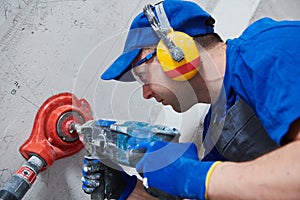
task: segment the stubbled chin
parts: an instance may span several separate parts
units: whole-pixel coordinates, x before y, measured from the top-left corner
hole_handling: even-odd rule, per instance
[[[183,113],[189,110],[191,107],[189,107],[175,106],[171,105],[172,109],[176,112],[179,113]]]
[[[186,111],[182,111],[180,107],[181,106],[172,106],[171,104],[172,109],[176,112],[181,113]]]

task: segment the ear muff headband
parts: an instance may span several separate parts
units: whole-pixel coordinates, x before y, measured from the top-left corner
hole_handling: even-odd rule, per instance
[[[179,81],[185,81],[190,79],[195,76],[198,71],[198,67],[200,64],[200,57],[199,52],[193,38],[185,33],[173,30],[170,25],[167,17],[164,10],[162,2],[154,6],[159,20],[159,22],[152,10],[151,5],[146,5],[144,9],[144,13],[153,29],[159,37],[161,39],[157,46],[157,53],[158,59],[161,65],[163,70],[167,76],[174,80]]]

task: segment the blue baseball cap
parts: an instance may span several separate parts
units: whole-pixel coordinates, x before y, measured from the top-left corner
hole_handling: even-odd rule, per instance
[[[100,79],[106,80],[110,80],[112,79],[122,81],[134,81],[133,77],[132,77],[130,72],[131,66],[132,61],[137,57],[140,52],[142,48],[157,45],[160,40],[156,33],[152,28],[147,18],[142,11],[140,14],[136,16],[132,22],[124,47],[123,52],[102,75]],[[197,4],[193,2],[182,0],[166,0],[162,2],[163,6],[171,27],[176,31],[184,32],[192,37],[212,33],[214,32],[213,26],[214,20],[212,17]],[[155,8],[152,5],[152,11],[156,14]],[[209,18],[210,23],[207,23]]]

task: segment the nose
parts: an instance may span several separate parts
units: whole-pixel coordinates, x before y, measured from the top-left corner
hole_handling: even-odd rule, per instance
[[[153,97],[154,93],[149,85],[150,84],[144,84],[143,87],[143,96],[145,99],[149,99]]]

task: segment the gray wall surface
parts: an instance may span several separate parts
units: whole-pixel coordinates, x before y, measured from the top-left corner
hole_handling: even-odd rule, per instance
[[[68,91],[73,93],[79,98],[85,98],[90,102],[95,118],[101,118],[144,121],[177,127],[182,133],[181,141],[200,141],[200,136],[202,121],[207,109],[207,105],[200,105],[183,114],[174,113],[169,107],[164,108],[152,100],[142,100],[141,87],[136,83],[126,83],[120,84],[113,81],[101,81],[99,77],[106,67],[119,55],[122,50],[126,33],[131,21],[137,13],[141,12],[144,5],[148,3],[154,3],[158,1],[106,0],[76,0],[72,1],[54,0],[1,0],[0,5],[0,124],[1,131],[0,136],[0,188],[25,161],[19,152],[19,148],[30,135],[36,113],[39,107],[46,99],[55,94]],[[224,40],[239,36],[246,27],[255,20],[268,15],[277,19],[300,19],[300,1],[296,0],[225,0],[194,0],[213,15],[216,20],[216,31],[220,33]],[[40,174],[33,186],[23,199],[52,200],[56,199],[68,200],[91,199],[81,189],[81,176],[82,158],[87,152],[83,149],[80,153],[57,161],[48,169]]]

